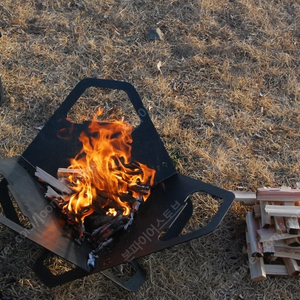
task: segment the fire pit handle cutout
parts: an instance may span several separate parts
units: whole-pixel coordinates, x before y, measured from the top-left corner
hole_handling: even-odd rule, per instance
[[[69,158],[74,157],[80,150],[82,146],[78,139],[80,133],[86,128],[87,124],[76,124],[67,120],[68,112],[87,89],[93,87],[103,89],[123,90],[126,93],[134,108],[140,120],[140,124],[133,130],[132,135],[133,140],[132,145],[132,159],[146,165],[150,168],[156,170],[155,185],[176,173],[176,169],[159,136],[139,95],[133,86],[129,83],[120,81],[91,78],[87,78],[80,81],[70,93],[65,100],[52,116],[30,145],[23,153],[19,162],[32,174],[34,174],[36,165],[54,177],[58,168],[68,166]],[[59,138],[58,133],[63,129],[69,134],[68,138]],[[48,163],[45,157],[53,157],[55,156],[57,160]]]
[[[143,104],[139,95],[133,86],[129,83],[121,81],[101,79],[91,78],[87,78],[80,81],[70,93],[60,107],[56,111],[53,116],[54,119],[59,119],[66,118],[69,112],[72,107],[88,88],[93,87],[107,89],[119,90],[123,90],[128,96],[142,123],[146,122],[147,123],[152,123],[149,116],[147,111]]]
[[[178,236],[184,236],[191,233],[195,236],[200,237],[215,230],[217,228],[223,217],[226,213],[227,209],[223,208],[217,217],[215,218],[216,215],[221,208],[224,202],[222,198],[206,193],[202,191],[198,191],[193,193],[186,198],[185,204],[166,230],[160,234],[159,238],[161,241],[165,241],[169,240]],[[210,205],[214,206],[205,209],[206,205]],[[213,201],[215,199],[214,203],[208,203]],[[193,199],[198,197],[198,195],[199,199]]]
[[[202,236],[210,233],[216,229],[220,224],[227,212],[235,198],[234,194],[228,191],[204,182],[188,177],[178,174],[182,183],[188,188],[190,188],[190,191],[185,199],[186,203],[191,202],[190,197],[195,193],[200,192],[208,194],[221,200],[220,205],[218,209],[215,213],[210,219],[209,223],[205,225],[205,226],[185,234],[167,240],[166,241],[164,237],[160,242],[165,243],[172,245],[182,243]],[[191,205],[187,205],[188,209],[187,212],[191,217]],[[182,228],[186,225],[184,223],[182,227]]]
[[[33,270],[43,283],[50,288],[65,284],[71,281],[82,278],[82,277],[93,274],[93,272],[88,272],[78,267],[76,267],[64,273],[58,275],[54,275],[45,264],[45,262],[53,253],[45,249],[40,256],[36,261],[33,267]],[[133,292],[138,290],[146,280],[146,273],[138,263],[134,260],[129,263],[135,271],[133,275],[127,280],[122,279],[109,270],[109,269],[101,271],[103,275],[123,288],[129,291]]]
[[[136,221],[133,226],[127,240],[125,240],[120,249],[115,249],[114,257],[128,257],[128,260],[135,259],[148,254],[159,251],[190,240],[201,237],[214,231],[219,225],[229,209],[235,197],[233,193],[223,189],[193,178],[188,177],[181,174],[175,174],[154,188],[149,198],[144,204],[142,209],[136,217]],[[192,215],[193,211],[192,201],[188,198],[196,192],[204,193],[220,199],[220,204],[215,214],[211,217],[210,222],[203,227],[182,235],[180,233]],[[133,253],[133,246],[137,245],[141,246],[135,248]],[[122,263],[121,259],[117,263]]]

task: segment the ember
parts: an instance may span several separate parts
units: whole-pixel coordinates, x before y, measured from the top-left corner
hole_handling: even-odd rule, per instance
[[[99,251],[113,240],[113,236],[122,230],[127,230],[133,221],[135,213],[142,202],[146,201],[150,194],[150,188],[154,182],[155,170],[149,168],[145,165],[131,160],[132,126],[123,121],[97,121],[97,116],[102,113],[100,111],[89,124],[88,129],[82,132],[79,138],[82,144],[82,149],[71,161],[71,165],[67,168],[59,168],[57,172],[58,180],[37,167],[36,176],[50,185],[45,196],[55,201],[67,219],[69,224],[75,228],[78,235],[76,240],[80,243],[87,236],[93,246],[93,255],[89,257],[89,264],[93,266],[93,258]]]

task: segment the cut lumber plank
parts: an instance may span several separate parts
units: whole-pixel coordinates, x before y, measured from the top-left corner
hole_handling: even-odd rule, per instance
[[[279,257],[286,258],[290,258],[298,260],[300,260],[300,249],[289,248],[278,246],[274,245],[275,251],[274,256]]]
[[[298,235],[294,235],[287,233],[280,233],[282,234],[277,233],[274,227],[271,227],[267,229],[258,229],[257,232],[259,237],[258,238],[259,242],[274,241],[291,238],[298,237],[300,236],[298,233]]]
[[[274,223],[276,232],[280,234],[283,233],[287,233],[287,230],[285,225],[285,221],[284,217],[280,216],[276,217],[274,217]]]
[[[261,227],[264,228],[269,228],[271,225],[271,216],[266,212],[265,208],[268,204],[269,206],[269,202],[265,201],[261,201],[263,202],[260,202],[261,221]]]
[[[252,257],[251,252],[248,252],[249,267],[250,271],[250,276],[252,281],[261,281],[266,279],[266,274],[264,261],[262,257]]]
[[[62,195],[58,193],[52,188],[49,186],[47,186],[47,190],[45,194],[45,197],[52,199],[55,198],[60,198]]]
[[[261,209],[259,204],[254,204],[253,207],[253,213],[255,218],[261,218]]]
[[[256,200],[256,193],[254,192],[249,192],[235,191],[231,191],[234,193],[235,197],[235,201],[239,201],[243,203],[245,205],[254,205],[254,204]]]
[[[251,250],[250,251],[252,256],[258,257],[262,257],[263,255],[263,251],[262,246],[258,240],[258,236],[257,231],[259,227],[258,224],[258,222],[254,217],[252,212],[247,212],[246,218],[247,230],[248,232],[246,236],[248,236],[250,247]]]
[[[274,255],[275,251],[274,244],[272,241],[266,241],[268,242],[263,242],[262,245],[264,255]]]
[[[62,168],[58,168],[57,173],[57,177],[67,177],[72,174],[75,174],[82,175],[82,173],[83,173],[81,169],[74,169]]]
[[[291,234],[299,234],[300,228],[298,218],[286,217],[285,219],[286,229],[287,227],[287,232]]]
[[[287,231],[285,224],[285,220],[284,217],[280,216],[276,217],[273,217],[274,221],[274,225],[277,233],[286,233]],[[283,203],[278,201],[274,201],[270,203],[273,205],[279,205]]]
[[[274,205],[266,205],[265,208],[266,213],[267,213],[271,216],[294,217],[299,217],[300,215],[300,206],[292,206]]]
[[[289,244],[288,244],[285,242],[289,239],[285,239],[283,240],[275,240],[273,241],[274,245],[274,246],[278,246],[287,248],[298,249],[300,250],[300,245],[296,246]],[[294,238],[297,239],[299,238]]]
[[[289,275],[285,265],[266,264],[265,264],[264,266],[266,274],[269,276],[287,276]]]
[[[275,262],[278,258],[273,255],[269,256],[267,256],[267,262]]]
[[[300,246],[300,242],[298,237],[294,237],[294,238],[285,239],[285,244],[292,247],[298,247]]]
[[[286,217],[285,219],[285,223],[287,230],[288,233],[293,234],[298,234],[300,229],[299,222],[297,217]],[[283,205],[291,208],[291,209],[295,208],[294,202],[292,201],[290,202],[284,202]]]
[[[36,169],[35,176],[39,178],[41,180],[47,183],[54,188],[63,193],[70,194],[72,193],[72,190],[58,180],[54,177],[48,173],[37,166]]]
[[[288,274],[290,276],[295,276],[299,275],[300,271],[300,269],[295,259],[289,258],[283,258],[284,263]]]
[[[257,196],[257,200],[264,201],[299,201],[300,199],[300,189],[292,189],[288,187],[283,187],[281,188],[258,188],[256,198]]]
[[[250,271],[250,276],[253,281],[261,281],[266,279],[266,273],[264,267],[264,261],[262,257],[253,257],[251,251],[251,249],[249,241],[249,235],[247,231],[246,233],[246,237],[247,247],[245,247],[243,248],[244,254],[246,254],[248,258],[248,262]]]

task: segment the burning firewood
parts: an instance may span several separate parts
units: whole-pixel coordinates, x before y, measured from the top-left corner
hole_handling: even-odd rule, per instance
[[[59,168],[57,172],[57,177],[60,178],[68,177],[68,176],[76,174],[80,176],[81,174],[82,176],[82,170],[78,169]]]
[[[78,238],[76,238],[76,242],[80,244],[86,235],[93,244],[94,248],[93,253],[95,258],[96,253],[112,242],[111,236],[121,230],[127,230],[134,220],[134,215],[138,210],[143,201],[146,189],[148,194],[151,187],[135,185],[139,187],[135,192],[138,190],[144,191],[133,197],[131,192],[122,194],[120,198],[130,206],[130,211],[129,215],[122,215],[123,209],[119,204],[112,201],[112,196],[106,191],[97,191],[95,200],[91,206],[88,206],[74,214],[68,209],[70,199],[71,199],[75,192],[69,187],[61,182],[61,179],[67,178],[66,174],[82,174],[82,172],[72,170],[69,172],[65,169],[59,169],[58,173],[63,177],[58,180],[40,168],[37,168],[36,176],[41,180],[48,184],[45,197],[55,202],[67,218],[69,224],[71,224],[78,232]],[[80,221],[83,215],[90,210],[94,211],[85,223]],[[90,229],[87,232],[85,224],[86,222]],[[90,262],[88,263],[91,265],[92,258],[89,258]],[[67,191],[68,195],[65,194]]]
[[[49,198],[50,199],[56,198],[60,198],[63,196],[57,192],[52,188],[49,186],[47,186],[47,192],[45,193],[45,197]]]
[[[57,179],[40,168],[38,166],[36,169],[35,176],[39,178],[42,181],[49,184],[50,185],[62,193],[71,194],[72,192],[72,190],[64,184],[62,183]]]
[[[139,193],[139,194],[148,195],[150,191],[150,187],[146,185],[135,184],[130,186],[127,188],[131,191]]]
[[[87,131],[82,132],[79,139],[82,143],[82,150],[71,160],[69,168],[58,168],[57,173],[57,179],[38,167],[35,174],[39,179],[48,185],[45,197],[55,202],[76,234],[74,240],[80,245],[85,238],[91,243],[93,250],[87,259],[88,266],[93,267],[100,251],[111,244],[122,232],[127,231],[134,221],[134,217],[140,206],[149,197],[154,180],[155,171],[141,163],[131,160],[132,127],[122,121],[106,122],[98,122],[94,119],[90,124]]]

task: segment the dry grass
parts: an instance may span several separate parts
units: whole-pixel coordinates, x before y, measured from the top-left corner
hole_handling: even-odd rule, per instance
[[[79,80],[88,77],[108,78],[127,81],[134,85],[142,99],[179,172],[228,189],[241,189],[253,191],[258,187],[287,185],[294,187],[299,178],[300,156],[299,146],[300,96],[299,68],[300,1],[231,0],[145,1],[122,0],[114,1],[91,0],[67,1],[56,0],[32,1],[18,1],[2,0],[0,6],[1,53],[0,64],[6,98],[0,109],[0,158],[20,155],[38,133],[35,127],[43,125]],[[0,299],[296,299],[300,296],[298,278],[270,278],[260,283],[252,283],[247,272],[247,265],[242,256],[246,208],[235,203],[218,230],[206,237],[143,258],[139,261],[147,271],[149,281],[136,293],[128,293],[98,274],[50,290],[39,282],[30,268],[40,251],[39,247],[28,241],[16,246],[11,232],[1,226],[0,236],[1,248],[10,245],[14,251],[4,259],[0,256]],[[164,32],[164,41],[151,41],[146,38],[147,29],[157,27]],[[107,96],[106,103],[117,115],[121,115],[117,95]],[[76,110],[84,116],[89,105],[92,110],[97,106],[92,95],[89,103]],[[163,66],[157,68],[159,61]]]

